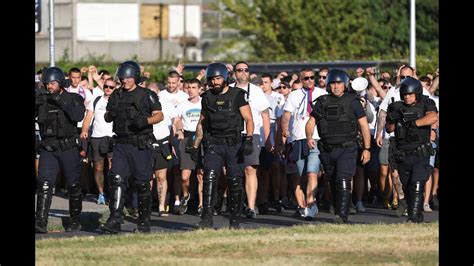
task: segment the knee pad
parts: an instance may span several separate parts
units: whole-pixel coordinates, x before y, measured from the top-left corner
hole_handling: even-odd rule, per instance
[[[126,185],[125,184],[125,179],[121,176],[117,174],[110,174],[109,177],[110,184],[111,188],[115,188]]]
[[[49,181],[45,180],[46,181],[40,181],[38,182],[37,191],[39,193],[47,194],[50,190],[52,192],[53,187],[52,185]]]
[[[81,186],[79,182],[75,183],[67,185],[68,194],[72,196],[77,196],[81,194],[82,194]]]
[[[149,182],[137,181],[135,183],[137,191],[137,194],[141,195],[146,194],[150,192],[150,184]]]
[[[229,190],[234,191],[238,190],[242,188],[242,178],[237,176],[238,177],[227,177],[228,184],[229,188]]]

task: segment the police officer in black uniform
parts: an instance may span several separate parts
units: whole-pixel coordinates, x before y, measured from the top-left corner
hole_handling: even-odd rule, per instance
[[[101,230],[112,233],[117,233],[121,231],[122,215],[129,175],[134,177],[138,196],[138,209],[139,215],[137,226],[137,232],[150,232],[151,199],[150,182],[153,172],[152,165],[153,161],[151,145],[154,139],[152,125],[163,120],[163,116],[157,95],[150,90],[140,86],[140,67],[136,62],[126,61],[117,68],[116,77],[121,82],[121,87],[113,92],[109,99],[104,117],[106,122],[113,122],[113,130],[116,135],[113,150],[114,156],[112,160],[112,167],[109,173],[109,181],[111,194],[109,203],[110,215],[106,223],[100,226]]]
[[[395,147],[393,151],[393,155],[397,165],[399,174],[406,200],[408,212],[408,221],[419,223],[423,222],[423,203],[425,183],[433,170],[429,163],[430,156],[433,152],[430,141],[431,126],[438,121],[438,117],[435,102],[428,97],[422,94],[423,90],[421,82],[412,77],[408,77],[400,83],[400,97],[402,100],[390,104],[387,109],[386,128],[389,133],[395,131]]]
[[[317,144],[320,151],[320,158],[326,174],[330,178],[330,182],[333,204],[335,208],[336,219],[335,223],[347,223],[349,211],[352,199],[351,194],[351,179],[355,174],[358,152],[357,137],[359,129],[362,135],[363,149],[360,158],[361,163],[364,165],[370,160],[370,133],[365,112],[357,95],[353,93],[348,93],[349,87],[349,76],[345,71],[338,69],[333,69],[328,72],[326,80],[326,89],[329,94],[320,96],[313,101],[313,110],[309,119],[306,125],[306,134],[309,148],[314,148],[317,143],[311,138],[316,123],[318,131],[321,138]]]
[[[63,89],[69,86],[69,81],[65,79],[64,73],[60,68],[54,67],[50,67],[43,72],[42,81],[47,91],[39,91],[36,95],[35,114],[39,125],[41,140],[39,144],[39,156],[37,202],[35,229],[36,233],[47,233],[47,226],[48,216],[52,198],[52,192],[58,172],[61,170],[66,179],[69,199],[69,205],[70,219],[66,231],[76,231],[81,229],[80,220],[80,215],[82,208],[82,202],[83,196],[80,183],[81,163],[79,152],[79,141],[76,127],[78,122],[82,120],[84,116],[85,108],[82,97],[77,94],[67,92]]]
[[[198,155],[198,147],[204,138],[204,152],[203,203],[203,211],[200,222],[195,226],[199,228],[213,228],[213,215],[212,208],[216,205],[217,189],[217,182],[223,166],[226,165],[226,175],[230,197],[230,228],[239,228],[239,218],[242,206],[242,198],[243,156],[251,153],[253,149],[252,140],[252,135],[248,136],[242,135],[243,125],[245,119],[247,132],[253,132],[254,128],[250,107],[245,96],[245,91],[237,88],[228,87],[228,71],[224,63],[213,63],[207,66],[206,73],[207,83],[211,89],[202,94],[202,109],[196,132],[195,140],[192,147],[185,147],[186,152],[190,153],[193,160],[197,161]]]

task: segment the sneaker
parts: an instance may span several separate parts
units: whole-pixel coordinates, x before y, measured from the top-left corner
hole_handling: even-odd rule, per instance
[[[97,200],[97,204],[101,205],[105,205],[105,198],[103,193],[100,193]]]
[[[306,217],[306,208],[298,206],[296,209],[295,214],[294,212],[293,217],[304,217],[302,218]]]
[[[424,203],[423,207],[423,211],[429,213],[431,213],[432,212],[432,208],[431,210],[429,203]]]
[[[309,221],[313,220],[318,213],[319,211],[316,203],[314,203],[309,206],[305,208],[304,212],[305,216],[305,220]]]
[[[433,210],[438,210],[439,208],[439,202],[437,196],[435,196],[437,195],[433,196],[432,195],[431,204]]]
[[[175,214],[179,214],[179,210],[180,204],[182,202],[178,201],[175,201],[173,208],[173,213]]]
[[[203,207],[201,206],[199,206],[197,210],[198,217],[199,216],[201,216],[203,211]]]
[[[393,210],[397,210],[399,205],[398,203],[398,199],[396,198],[395,197],[392,201],[392,208]]]
[[[365,212],[366,210],[366,209],[363,204],[362,201],[359,201],[357,202],[355,207],[358,213],[361,212]]]
[[[190,198],[190,193],[188,193],[187,197],[183,197],[180,202],[180,204],[178,208],[178,214],[180,215],[184,215],[186,212],[188,208],[188,206],[187,205]]]
[[[248,209],[247,212],[246,217],[252,219],[256,219],[257,214],[255,209]]]
[[[407,213],[407,203],[405,199],[400,199],[399,204],[399,206],[397,210],[396,209],[396,213],[397,217],[405,216],[409,215]]]

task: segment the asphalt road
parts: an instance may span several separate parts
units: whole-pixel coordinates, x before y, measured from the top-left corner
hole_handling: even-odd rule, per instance
[[[108,216],[109,212],[107,205],[97,205],[93,195],[87,195],[83,203],[83,210],[81,216],[81,222],[83,229],[77,232],[65,232],[64,227],[68,221],[68,201],[65,197],[55,196],[53,197],[48,224],[53,230],[45,234],[35,234],[36,239],[65,237],[82,236],[96,236],[103,235],[102,231],[98,229],[99,220],[105,221]],[[334,215],[326,211],[320,211],[313,221],[306,221],[301,218],[292,217],[296,210],[285,210],[281,213],[274,212],[271,208],[268,215],[257,215],[257,219],[242,218],[241,224],[241,228],[248,229],[263,227],[281,227],[305,224],[313,224],[334,223]],[[151,231],[155,233],[162,232],[181,232],[193,230],[193,224],[197,223],[200,218],[195,214],[176,215],[170,214],[166,217],[159,217],[154,210],[151,216],[152,221],[151,226]],[[371,224],[382,223],[386,224],[399,223],[405,223],[408,217],[397,217],[394,210],[389,210],[385,209],[380,206],[366,206],[366,212],[349,216],[349,223],[354,224]],[[225,213],[214,217],[214,227],[218,229],[228,227],[229,223],[228,219],[229,213]],[[123,233],[131,233],[136,227],[135,219],[131,217],[127,217],[122,227]],[[425,222],[434,222],[439,220],[439,212],[434,210],[432,213],[424,213]]]

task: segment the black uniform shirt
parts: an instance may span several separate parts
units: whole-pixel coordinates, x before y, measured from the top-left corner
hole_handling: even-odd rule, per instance
[[[366,116],[365,110],[364,109],[361,104],[359,100],[359,98],[355,98],[352,102],[351,105],[351,109],[352,109],[354,113],[356,118],[359,119]],[[314,108],[311,113],[311,115],[317,119],[316,113],[317,114],[324,114],[323,106],[322,101],[318,101],[316,100],[314,107]],[[325,97],[332,97],[334,96],[328,95]]]

